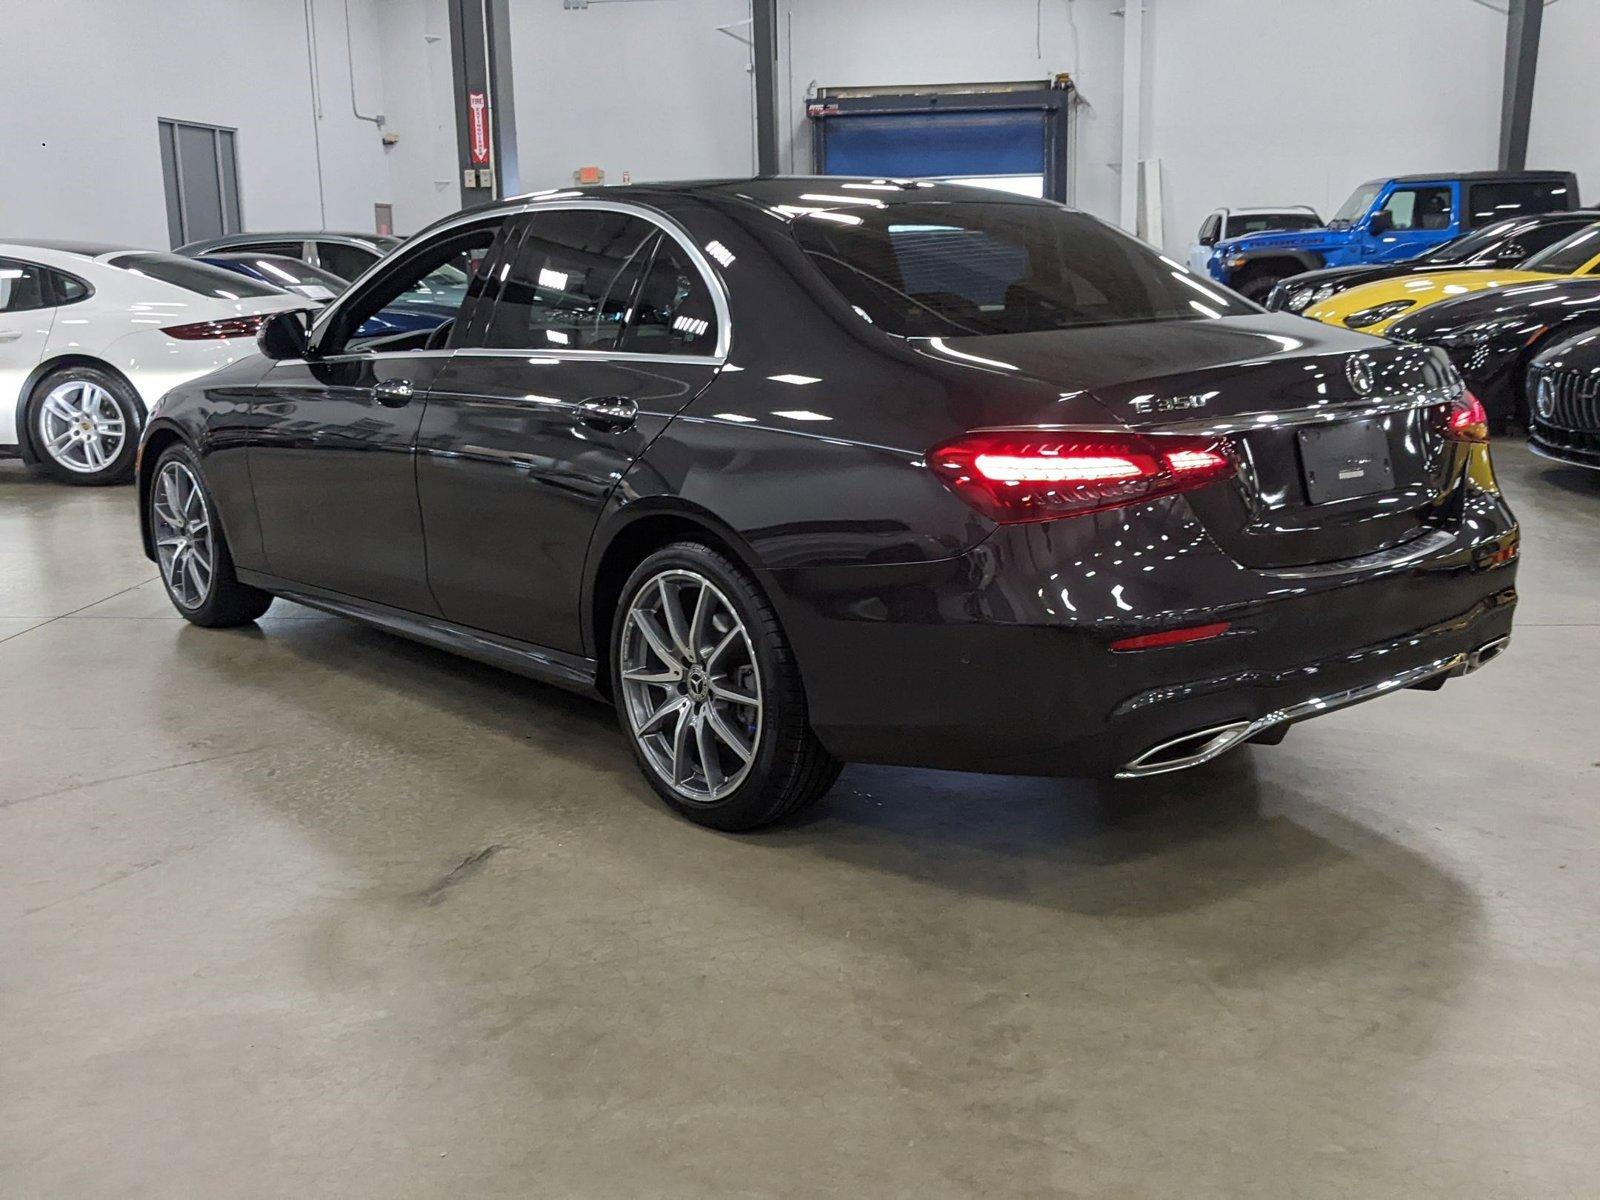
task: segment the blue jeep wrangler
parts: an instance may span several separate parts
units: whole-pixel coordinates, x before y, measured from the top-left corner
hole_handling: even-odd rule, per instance
[[[1279,280],[1304,271],[1326,267],[1400,260],[1414,257],[1475,228],[1509,216],[1578,208],[1578,185],[1571,172],[1525,171],[1417,175],[1373,180],[1358,186],[1325,227],[1253,234],[1215,242],[1206,264],[1209,275],[1251,299],[1261,303]]]

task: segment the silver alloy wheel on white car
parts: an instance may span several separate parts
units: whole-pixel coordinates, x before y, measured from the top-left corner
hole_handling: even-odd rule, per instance
[[[709,579],[692,570],[668,569],[650,578],[634,594],[622,628],[620,674],[630,729],[651,767],[679,796],[696,803],[712,803],[734,793],[749,773],[762,732],[761,673],[747,629],[730,601]]]
[[[114,397],[105,388],[86,380],[69,380],[58,385],[47,394],[39,409],[39,445],[52,460],[69,471],[87,475],[103,471],[117,461],[123,450],[128,434],[126,420]]]
[[[162,468],[155,482],[151,502],[155,545],[162,574],[170,594],[181,607],[193,610],[204,604],[210,592],[215,568],[215,541],[204,494],[192,472],[180,461],[169,461]]]

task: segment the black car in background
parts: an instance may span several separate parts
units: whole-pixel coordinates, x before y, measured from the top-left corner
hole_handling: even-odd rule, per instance
[[[1530,366],[1524,391],[1530,399],[1530,449],[1542,456],[1573,465],[1600,470],[1600,328],[1590,328],[1555,343],[1537,355]]]
[[[1345,290],[1376,281],[1411,274],[1423,274],[1480,267],[1505,269],[1520,265],[1530,257],[1600,219],[1600,210],[1570,210],[1511,217],[1466,233],[1426,253],[1410,259],[1318,269],[1291,276],[1276,284],[1264,302],[1269,310],[1299,313]]]
[[[1142,776],[1198,765],[1247,740],[1275,742],[1292,722],[1406,687],[1432,688],[1499,653],[1511,630],[1518,528],[1493,482],[1481,414],[1441,354],[1262,311],[1098,220],[1045,202],[951,185],[830,177],[724,181],[526,196],[436,223],[314,318],[291,313],[263,328],[260,355],[169,394],[143,437],[139,493],[144,541],[179,612],[200,626],[250,622],[281,595],[610,700],[649,784],[680,813],[720,829],[749,829],[793,813],[825,792],[846,760],[1010,773]],[[466,262],[455,319],[428,333],[363,337],[366,319],[444,263]]]
[[[1528,427],[1530,396],[1525,387],[1529,363],[1542,351],[1580,331],[1600,325],[1600,278],[1590,276],[1541,280],[1479,292],[1429,305],[1391,325],[1385,335],[1394,340],[1444,349],[1469,388],[1486,409],[1492,430],[1503,431],[1513,423]]]

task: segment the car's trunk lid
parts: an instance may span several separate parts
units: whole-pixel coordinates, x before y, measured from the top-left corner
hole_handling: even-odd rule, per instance
[[[1055,388],[1062,400],[1094,398],[1108,415],[1107,425],[1157,433],[1213,434],[1230,440],[1243,465],[1236,484],[1191,493],[1188,500],[1214,540],[1243,565],[1258,568],[1300,566],[1355,558],[1392,548],[1436,526],[1457,474],[1442,431],[1441,411],[1455,385],[1442,357],[1423,347],[1394,345],[1290,316],[1266,315],[1219,320],[1163,322],[944,340],[927,351],[936,356],[963,355],[996,364],[1013,379],[1030,378]],[[1021,424],[1052,425],[1063,406],[1051,405],[1030,414]]]

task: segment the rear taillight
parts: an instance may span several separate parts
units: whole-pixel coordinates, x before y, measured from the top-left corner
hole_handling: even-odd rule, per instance
[[[214,320],[163,328],[162,332],[175,339],[187,341],[255,337],[270,314]]]
[[[1487,414],[1480,401],[1470,391],[1464,390],[1454,400],[1448,410],[1445,421],[1445,437],[1450,440],[1475,443],[1487,442],[1489,438]]]
[[[968,434],[936,447],[925,458],[930,469],[958,495],[996,521],[1006,523],[1045,521],[1116,507],[1197,488],[1232,476],[1237,469],[1226,442],[1213,438],[1125,433],[1088,433],[1006,430]]]

